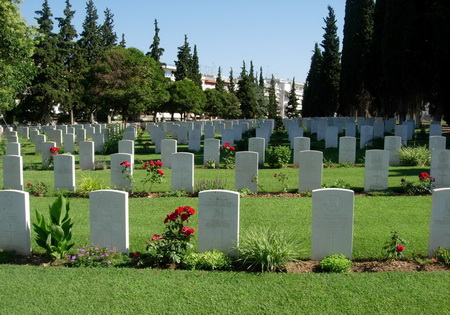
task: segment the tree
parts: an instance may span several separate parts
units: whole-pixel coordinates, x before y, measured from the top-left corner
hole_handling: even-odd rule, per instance
[[[123,47],[121,48],[126,48],[125,34],[123,33],[122,32],[121,40],[119,44],[119,46]]]
[[[184,79],[184,80],[172,82],[169,86],[168,90],[169,90],[170,97],[169,101],[165,105],[165,109],[172,114],[172,120],[175,113],[182,113],[185,118],[187,113],[192,113],[196,115],[201,115],[203,111],[205,105],[206,99],[204,92],[192,81],[188,79]]]
[[[374,0],[346,0],[343,45],[341,63],[340,86],[339,90],[340,96],[340,104],[339,113],[343,115],[350,115],[356,112],[363,113],[368,109],[367,104],[363,101],[367,99],[368,91],[368,84],[366,78],[371,74],[368,74],[369,65],[368,65],[370,50],[372,44],[374,4]]]
[[[264,89],[264,83],[263,72],[262,67],[260,67],[259,80],[259,82],[258,83],[260,88]]]
[[[215,89],[216,90],[220,92],[225,91],[225,83],[221,76],[221,67],[219,67],[217,76],[216,80]]]
[[[33,53],[33,35],[32,30],[26,23],[20,13],[18,6],[19,1],[0,1],[0,26],[0,64],[0,111],[11,110],[16,105],[15,101],[21,93],[25,91],[26,87],[32,80],[36,72],[36,68],[31,57]]]
[[[276,97],[276,84],[274,76],[272,75],[270,83],[268,101],[268,117],[269,119],[273,119],[278,116],[278,105]]]
[[[220,116],[223,112],[224,104],[224,100],[222,92],[224,92],[216,89],[207,89],[203,92],[205,93],[206,101],[204,110],[208,113],[210,117]]]
[[[289,93],[288,100],[287,108],[285,110],[285,115],[289,118],[298,117],[297,104],[298,106],[298,98],[296,94],[295,79],[294,77],[291,85],[291,89]]]
[[[176,69],[175,76],[175,81],[180,81],[186,78],[189,78],[189,73],[191,69],[192,58],[190,50],[191,50],[189,44],[187,40],[187,35],[185,35],[184,40],[184,44],[178,48],[177,60],[175,62]]]
[[[328,6],[329,13],[327,17],[324,21],[326,25],[324,29],[325,33],[321,45],[323,49],[321,70],[322,90],[322,99],[323,101],[319,109],[319,116],[332,116],[337,110],[339,106],[339,91],[340,69],[339,39],[337,35],[337,31],[336,20],[333,8]]]
[[[194,45],[194,49],[191,61],[190,69],[188,77],[190,79],[199,87],[201,88],[202,87],[202,83],[199,62],[199,60],[197,52],[197,47],[198,46]]]
[[[104,23],[101,25],[100,30],[100,35],[102,43],[103,48],[106,49],[116,46],[117,40],[117,36],[115,32],[114,31],[114,15],[109,8],[106,8],[105,12],[104,10],[105,18]]]
[[[321,89],[322,91],[321,71],[323,59],[321,50],[320,49],[318,43],[316,43],[311,61],[310,69],[307,76],[304,87],[303,99],[302,104],[302,117],[311,117],[319,115],[319,108],[321,105]]]
[[[100,28],[97,23],[98,17],[97,11],[94,5],[93,0],[88,0],[86,8],[86,14],[85,19],[82,25],[83,30],[79,42],[79,44],[82,49],[84,58],[86,61],[87,65],[91,65],[95,63],[101,56],[103,48],[101,35]]]
[[[158,27],[158,23],[156,19],[155,18],[154,25],[155,33],[154,35],[152,44],[150,46],[150,51],[146,54],[149,56],[159,63],[161,57],[164,52],[164,49],[159,47],[160,43],[159,33],[160,29]]]
[[[229,79],[228,91],[231,93],[235,94],[236,92],[235,84],[233,74],[233,70],[234,69],[230,68]]]

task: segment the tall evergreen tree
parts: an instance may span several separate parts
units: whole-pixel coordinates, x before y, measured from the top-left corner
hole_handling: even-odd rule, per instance
[[[228,91],[231,93],[235,94],[236,92],[235,83],[234,81],[233,70],[234,69],[230,68],[229,79]]]
[[[259,82],[258,83],[261,88],[264,89],[264,83],[263,72],[262,67],[260,67],[259,80]]]
[[[221,67],[219,67],[218,70],[218,72],[216,80],[215,89],[220,92],[223,92],[225,89],[225,83],[223,79],[222,80],[221,71]]]
[[[366,78],[369,76],[368,69],[369,54],[372,43],[374,4],[374,0],[346,0],[343,45],[341,63],[340,86],[339,90],[340,94],[340,104],[339,113],[343,115],[348,115],[352,114],[356,111],[361,114],[365,112],[368,108],[368,104],[363,101],[368,99],[368,94]]]
[[[288,102],[287,106],[285,110],[285,116],[289,118],[298,117],[298,112],[297,108],[298,104],[298,98],[296,94],[295,79],[294,77],[291,85],[291,89],[288,96]]]
[[[322,62],[323,60],[322,53],[319,46],[316,42],[313,55],[311,59],[311,63],[309,71],[305,82],[303,95],[302,108],[302,117],[308,117],[319,116],[319,110],[318,110],[321,105],[321,99],[322,97],[321,92],[322,88],[321,73]]]
[[[247,74],[245,61],[243,64],[241,71],[240,78],[238,82],[238,90],[236,94],[240,102],[241,106],[242,118],[251,118],[256,117],[259,108],[258,104],[257,93],[257,87],[254,80],[254,75]]]
[[[91,65],[95,63],[101,56],[103,48],[101,35],[99,26],[97,22],[98,18],[97,10],[94,5],[93,0],[88,0],[86,8],[86,14],[85,19],[82,25],[83,30],[82,30],[80,39],[78,42],[82,49],[83,55],[87,65]]]
[[[117,36],[115,32],[114,31],[114,15],[108,7],[104,12],[105,17],[104,22],[101,26],[100,29],[100,34],[102,42],[102,46],[106,49],[116,46],[117,42]]]
[[[192,61],[191,50],[187,39],[187,35],[185,35],[183,45],[179,47],[178,48],[177,60],[175,62],[176,69],[175,76],[175,81],[180,81],[184,79],[189,77],[189,73],[191,68]]]
[[[274,76],[272,75],[270,83],[268,99],[268,117],[269,119],[273,119],[278,116],[278,105],[276,97],[276,84]]]
[[[201,88],[202,87],[202,83],[199,62],[199,60],[197,52],[197,47],[198,46],[194,45],[193,55],[192,55],[190,71],[189,72],[189,77],[197,86]]]
[[[326,19],[324,19],[325,25],[325,31],[321,45],[323,49],[323,57],[321,70],[322,88],[322,99],[323,101],[319,109],[319,116],[332,116],[337,110],[339,106],[339,89],[340,67],[339,39],[337,35],[337,31],[336,20],[333,8],[328,6],[329,13]]]
[[[125,48],[126,48],[125,34],[123,33],[122,32],[121,40],[119,44],[120,47]]]
[[[146,54],[149,56],[159,63],[161,57],[164,52],[164,48],[159,47],[160,43],[159,33],[160,29],[158,27],[158,23],[156,18],[154,22],[154,27],[155,33],[154,35],[152,44],[150,46],[150,51]]]

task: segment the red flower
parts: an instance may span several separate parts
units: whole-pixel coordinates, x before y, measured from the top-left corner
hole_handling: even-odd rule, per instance
[[[189,215],[185,213],[182,213],[180,217],[182,221],[184,221],[188,219],[189,217]]]
[[[160,235],[156,234],[154,234],[151,240],[152,241],[156,241],[164,239],[165,238]]]
[[[131,166],[131,164],[129,162],[125,161],[121,162],[120,165],[124,166],[126,168]]]
[[[404,251],[405,249],[405,247],[400,244],[396,246],[396,252],[400,253]]]
[[[419,178],[420,180],[424,180],[428,178],[432,179],[431,178],[431,177],[427,172],[423,172],[419,174]]]
[[[28,187],[31,187],[31,183],[29,181],[27,184]]]
[[[139,255],[139,254],[140,253],[136,252],[134,253],[133,254],[133,259],[137,259]]]
[[[195,214],[195,210],[192,208],[188,206],[184,207],[185,213],[186,211],[189,215],[193,215]]]
[[[164,172],[160,169],[157,171],[158,173],[159,174],[162,176],[164,176]]]
[[[276,172],[274,175],[274,178],[277,178],[278,174]]]
[[[57,155],[59,150],[61,149],[57,147],[51,147],[49,150],[49,152],[53,155]]]
[[[156,165],[160,167],[163,165],[162,161],[158,160],[157,162],[156,160]]]
[[[230,150],[233,151],[235,151],[235,147],[234,146],[230,146]]]
[[[192,228],[185,226],[180,230],[179,229],[179,233],[180,233],[188,237],[192,236],[195,232],[196,231]]]

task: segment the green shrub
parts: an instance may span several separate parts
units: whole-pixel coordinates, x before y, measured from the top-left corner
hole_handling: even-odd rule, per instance
[[[271,146],[273,147],[269,147],[266,151],[266,161],[271,168],[281,168],[287,166],[287,165],[290,161],[291,157],[291,151],[289,147],[287,146]]]
[[[47,254],[53,259],[60,258],[64,256],[72,247],[74,244],[72,240],[72,234],[71,230],[73,225],[73,221],[69,214],[70,204],[64,196],[59,196],[49,208],[49,215],[50,219],[48,222],[45,218],[37,209],[36,212],[37,223],[33,223],[35,234],[36,232],[36,243],[41,247],[45,249]]]
[[[343,180],[337,179],[334,183],[330,185],[324,184],[323,187],[326,188],[336,188],[347,189],[351,189],[351,185]]]
[[[446,248],[439,247],[437,252],[434,255],[435,258],[437,262],[450,266],[450,250]]]
[[[226,184],[226,180],[222,181],[222,179],[217,178],[214,180],[202,180],[197,183],[195,189],[196,192],[204,191],[205,190],[224,189],[224,188]]]
[[[429,149],[425,146],[418,146],[416,147],[402,147],[399,152],[400,158],[400,164],[404,166],[429,166],[431,159],[431,154]]]
[[[211,251],[206,251],[202,253],[191,253],[187,255],[183,258],[182,263],[183,267],[189,270],[231,270],[231,258],[224,253],[216,250]]]
[[[281,271],[287,263],[294,260],[300,256],[300,249],[298,240],[283,234],[270,228],[266,227],[267,228],[253,228],[242,234],[238,248],[237,248],[239,256],[238,261],[251,270],[264,272],[269,271]]]
[[[111,249],[106,247],[101,247],[93,246],[85,244],[82,248],[78,248],[75,253],[68,254],[58,260],[58,262],[66,265],[70,267],[109,267],[123,265],[127,263],[131,260],[128,256],[119,252],[115,249]]]
[[[342,254],[334,254],[328,256],[324,258],[320,261],[320,266],[322,270],[326,272],[343,273],[350,271],[352,264],[352,262]]]
[[[106,187],[102,184],[100,180],[93,178],[89,176],[85,176],[83,175],[80,183],[77,188],[77,193],[81,196],[87,197],[88,196],[90,192],[97,190],[105,189]]]

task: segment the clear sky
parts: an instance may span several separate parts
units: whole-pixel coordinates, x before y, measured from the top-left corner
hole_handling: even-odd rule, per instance
[[[154,19],[158,21],[160,45],[165,51],[161,60],[168,64],[174,64],[179,46],[183,45],[185,33],[192,49],[197,45],[201,73],[216,74],[220,65],[223,77],[228,77],[231,67],[235,77],[238,77],[244,60],[248,70],[251,59],[257,72],[261,66],[265,77],[273,76],[284,79],[291,79],[295,77],[296,82],[302,82],[306,79],[315,42],[322,42],[325,24],[323,20],[328,14],[327,5],[334,9],[337,21],[338,35],[341,41],[345,9],[345,0],[215,0],[158,0],[93,0],[99,15],[98,23],[103,23],[104,10],[108,7],[114,15],[115,31],[119,39],[124,32],[127,47],[135,47],[145,52],[149,50],[154,34]],[[21,5],[21,11],[28,24],[36,24],[34,11],[42,9],[43,0],[24,0]],[[73,23],[80,34],[85,16],[86,0],[71,0],[72,10],[76,11]],[[65,0],[48,0],[53,17],[62,17],[65,4]],[[54,21],[54,31],[57,32],[57,22]]]

